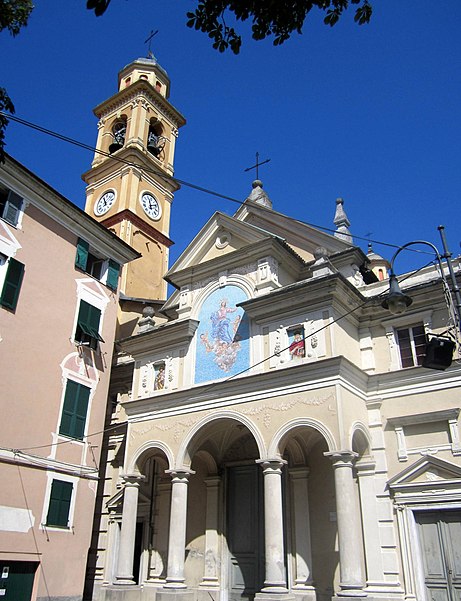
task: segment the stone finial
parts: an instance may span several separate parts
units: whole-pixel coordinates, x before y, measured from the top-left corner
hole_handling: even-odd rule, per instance
[[[155,325],[155,319],[154,321],[155,311],[152,306],[147,305],[143,307],[142,313],[142,317],[138,321],[138,333],[140,333],[153,329]]]
[[[328,257],[328,252],[326,248],[322,247],[317,247],[314,251],[315,262],[310,269],[312,277],[322,277],[334,273],[334,271],[330,261]]]
[[[353,243],[353,239],[349,229],[350,222],[345,212],[344,207],[344,200],[341,198],[336,198],[336,210],[334,219],[334,223],[337,229],[334,235],[339,238],[349,243]]]
[[[265,191],[263,189],[263,184],[261,180],[258,179],[253,181],[252,186],[252,190],[250,194],[246,200],[265,207],[271,209],[272,209],[272,202]]]

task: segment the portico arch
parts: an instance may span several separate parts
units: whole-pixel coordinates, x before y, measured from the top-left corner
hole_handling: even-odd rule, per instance
[[[328,451],[334,451],[337,447],[334,437],[330,430],[322,423],[312,418],[306,417],[302,417],[290,421],[285,424],[277,431],[269,445],[268,456],[273,457],[283,455],[283,451],[290,433],[296,429],[305,427],[310,428],[319,432],[325,440],[328,447]]]
[[[148,456],[153,456],[163,452],[166,459],[167,465],[167,469],[172,469],[174,464],[174,456],[172,451],[168,445],[160,441],[148,441],[136,450],[135,454],[132,457],[128,465],[127,473],[143,473],[139,468],[143,461]]]
[[[231,420],[239,423],[246,427],[252,435],[258,449],[259,459],[263,459],[267,458],[266,446],[262,435],[256,425],[246,416],[236,411],[230,410],[222,410],[202,418],[191,430],[182,442],[178,452],[176,463],[176,468],[190,467],[194,453],[199,449],[202,442],[202,437],[199,433],[202,431],[203,436],[209,436],[209,428],[205,431],[206,426],[212,427],[214,423],[223,420]]]

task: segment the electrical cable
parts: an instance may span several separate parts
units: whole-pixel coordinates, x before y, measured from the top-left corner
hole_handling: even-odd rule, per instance
[[[19,464],[17,465],[20,482],[25,503],[30,523],[33,539],[36,550],[38,558],[41,554],[39,550],[38,543],[35,535],[34,524],[31,515],[31,511],[28,502],[24,484]],[[44,566],[42,561],[40,561],[40,566],[42,573],[45,588],[47,593],[48,601],[51,601],[51,599],[46,576],[45,573]]]
[[[174,181],[180,184],[197,190],[241,205],[245,205],[245,202],[174,177],[157,170],[117,157],[86,144],[15,116],[0,111],[0,115],[45,134],[93,152],[100,154],[127,165],[135,167],[146,172],[152,173],[167,181]],[[208,390],[229,381],[287,350],[288,348],[278,351],[247,368],[225,379],[210,385]],[[303,341],[317,334],[372,301],[377,299],[380,295],[370,298],[360,305],[317,330],[304,337]],[[72,439],[57,442],[14,450],[20,452],[68,444],[76,441]],[[128,422],[121,422],[104,429],[84,436],[82,440],[119,428]],[[317,225],[287,216],[284,216],[289,220],[307,225],[311,227],[331,232],[336,232],[331,228]],[[355,238],[378,244],[395,248],[401,248],[397,245],[350,234]],[[400,280],[400,283],[417,273],[432,263],[432,261]],[[410,248],[403,249],[422,254],[432,254],[427,251]],[[271,209],[261,206],[258,208],[274,213]]]
[[[245,202],[227,195],[223,194],[164,173],[159,170],[124,159],[54,131],[28,121],[0,110],[0,115],[20,124],[60,140],[101,155],[113,160],[138,169],[142,172],[146,172],[156,175],[165,181],[173,181],[181,185],[218,198],[224,199],[242,206]],[[334,234],[336,230],[332,228],[315,224],[285,215],[283,216],[289,220]],[[366,237],[350,234],[353,238],[375,244],[392,248],[400,248],[400,245],[381,241]],[[419,249],[409,248],[404,248],[410,252],[421,254],[431,254],[430,252]],[[275,212],[271,209],[258,205],[259,209],[272,213]]]
[[[306,335],[302,340],[305,341],[331,326],[356,311],[362,308],[366,305],[372,302],[376,302],[383,298],[388,291],[387,290],[377,295],[369,297],[362,303],[358,305],[349,311],[339,316],[317,330]],[[264,363],[265,362],[289,349],[289,346],[275,352],[258,362],[231,376],[208,385],[207,392],[220,385],[224,384]],[[14,452],[21,452],[73,443],[75,439],[68,440],[20,449],[4,449]],[[82,441],[96,435],[103,434],[119,428],[128,424],[128,422],[124,421],[101,430],[84,436]],[[399,284],[403,283],[407,279],[414,276],[422,270],[435,262],[431,261],[403,277],[399,280]]]

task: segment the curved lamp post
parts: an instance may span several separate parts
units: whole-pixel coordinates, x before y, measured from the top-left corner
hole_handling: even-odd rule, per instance
[[[447,290],[448,284],[443,268],[442,259],[446,259],[452,285],[452,289],[455,299],[455,305],[458,321],[458,328],[461,333],[461,296],[451,261],[451,254],[448,249],[444,232],[444,226],[438,226],[444,249],[444,254],[441,256],[436,246],[429,242],[422,240],[418,240],[407,243],[398,248],[391,259],[389,273],[389,293],[380,305],[395,315],[403,313],[411,305],[413,301],[410,296],[404,294],[400,288],[397,278],[393,270],[394,262],[399,253],[406,248],[412,245],[419,244],[430,246],[434,252],[438,262],[442,279]],[[444,369],[451,364],[451,360],[455,346],[454,342],[448,338],[434,336],[428,343],[426,347],[426,355],[423,362],[423,366],[439,369]]]

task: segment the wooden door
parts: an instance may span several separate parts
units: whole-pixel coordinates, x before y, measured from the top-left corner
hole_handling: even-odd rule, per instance
[[[0,600],[9,601],[30,601],[33,587],[36,569],[38,564],[34,562],[5,561],[0,561]]]
[[[229,601],[252,600],[256,592],[260,591],[263,586],[264,578],[264,510],[261,467],[255,465],[228,468],[227,473],[227,538],[230,555],[229,562]]]
[[[423,559],[425,582],[428,601],[461,601],[461,511],[439,511],[437,512],[425,512],[417,513],[416,516]]]

